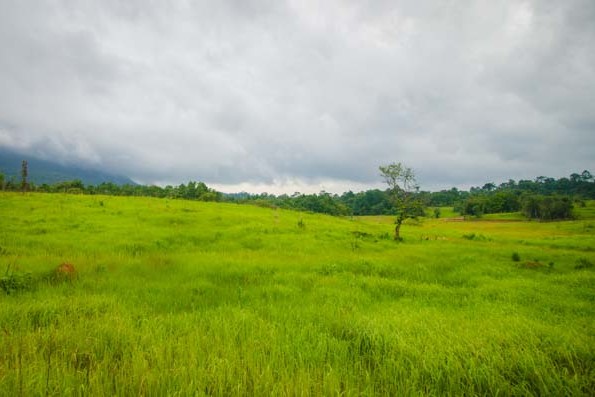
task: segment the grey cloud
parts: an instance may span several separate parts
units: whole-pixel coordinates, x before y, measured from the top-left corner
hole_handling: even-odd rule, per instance
[[[132,1],[38,2],[4,0],[0,5],[0,145],[28,148],[34,153],[67,161],[90,162],[144,182],[198,180],[221,185],[273,185],[298,180],[315,190],[324,184],[377,186],[377,165],[400,160],[417,169],[422,187],[444,187],[548,174],[560,176],[594,166],[593,139],[595,88],[595,55],[589,46],[595,40],[595,5],[587,0],[467,3],[463,2],[354,2],[255,1],[183,2]]]

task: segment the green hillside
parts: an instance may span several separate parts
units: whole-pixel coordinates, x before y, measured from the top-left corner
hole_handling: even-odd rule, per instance
[[[595,220],[589,216],[593,203],[587,205],[580,220],[550,223],[477,221],[466,222],[431,219],[405,222],[401,231],[405,242],[393,242],[391,217],[340,218],[244,205],[143,198],[49,194],[0,193],[0,341],[0,395],[451,395],[590,395],[595,388]],[[78,270],[75,278],[51,273],[61,263],[70,263]]]

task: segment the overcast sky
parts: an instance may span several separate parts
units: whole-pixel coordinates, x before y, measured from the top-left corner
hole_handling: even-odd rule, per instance
[[[595,172],[595,0],[476,1],[344,1],[218,0],[208,1],[90,0],[52,1],[0,0],[0,145],[64,162],[84,163],[128,176],[139,182],[165,184],[199,180],[224,191],[311,192],[357,190],[381,186],[378,165],[401,161],[415,170],[422,189],[429,190],[545,176],[561,177],[587,169]]]

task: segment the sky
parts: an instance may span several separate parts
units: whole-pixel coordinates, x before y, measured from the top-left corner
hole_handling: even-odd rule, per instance
[[[128,176],[140,183],[165,185],[197,180],[224,192],[238,191],[280,193],[360,190],[383,187],[377,166],[398,161],[413,169],[422,190],[473,186],[542,176],[562,177],[585,170],[595,171],[595,0],[364,1],[255,0],[180,1],[134,0],[0,0],[0,145],[47,159],[93,167]]]

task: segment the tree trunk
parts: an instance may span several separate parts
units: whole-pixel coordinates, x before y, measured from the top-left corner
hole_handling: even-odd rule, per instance
[[[401,241],[400,233],[400,229],[403,219],[400,217],[399,217],[396,222],[394,240],[397,241]]]

